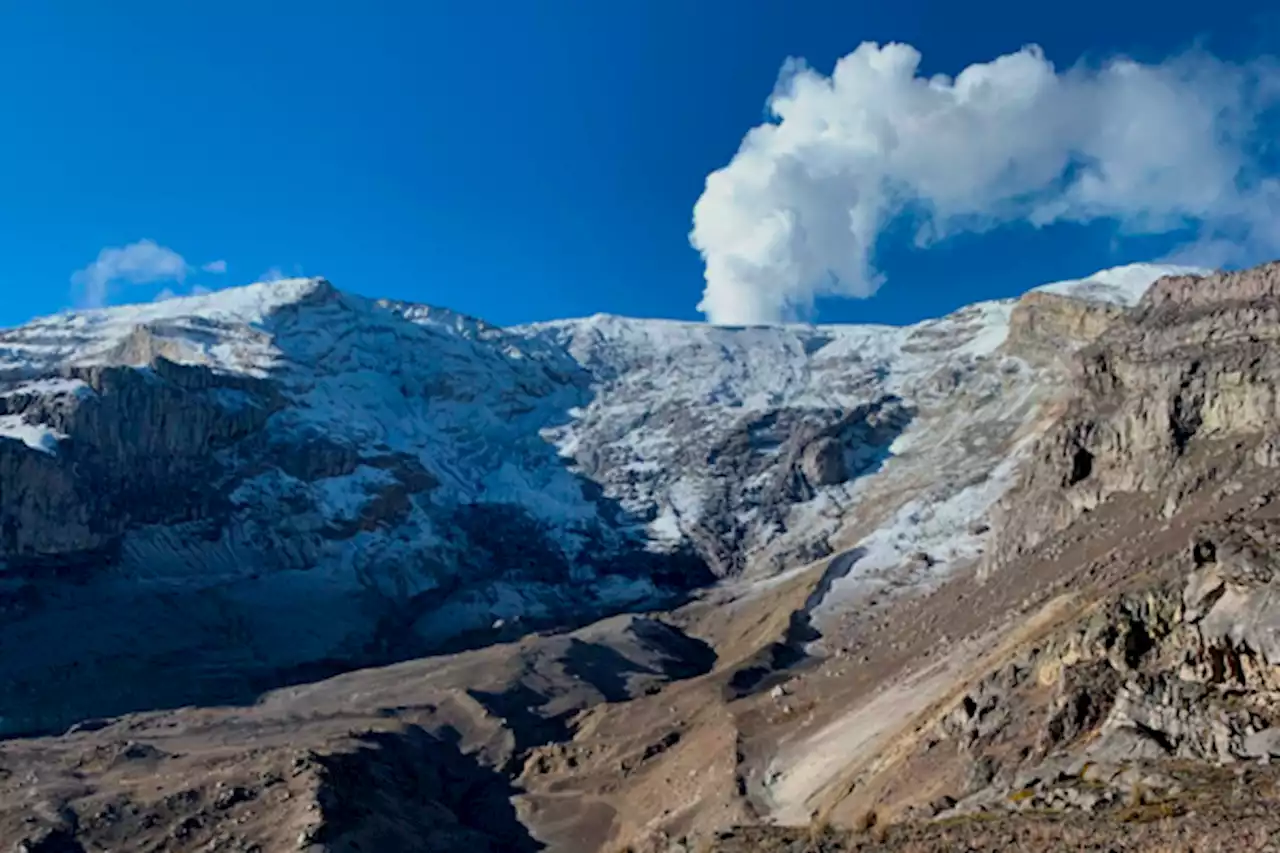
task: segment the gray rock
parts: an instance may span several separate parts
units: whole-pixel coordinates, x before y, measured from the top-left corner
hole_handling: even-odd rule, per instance
[[[1057,695],[1039,740],[1038,747],[1042,754],[1074,741],[1101,725],[1114,705],[1123,677],[1107,660],[1103,659],[1063,667],[1057,687]]]
[[[1144,731],[1130,726],[1117,726],[1107,732],[1086,750],[1088,755],[1101,761],[1112,762],[1121,762],[1167,758],[1170,754],[1168,750]]]
[[[845,450],[839,441],[832,437],[822,437],[806,446],[802,452],[800,466],[805,479],[814,486],[827,486],[843,482],[849,478],[845,462]]]
[[[1243,741],[1241,752],[1241,756],[1254,758],[1267,757],[1271,758],[1280,757],[1280,729],[1274,728],[1269,728],[1246,736]]]
[[[1099,792],[1073,788],[1059,789],[1062,800],[1067,807],[1085,811],[1095,810],[1102,802],[1102,798]]]

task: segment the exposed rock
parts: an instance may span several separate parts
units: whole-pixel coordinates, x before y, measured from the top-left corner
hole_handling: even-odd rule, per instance
[[[807,482],[814,486],[826,486],[844,482],[849,476],[845,461],[845,449],[839,441],[832,437],[822,437],[808,444],[803,450],[800,464],[802,472]]]
[[[1096,341],[1078,352],[1074,366],[1076,391],[1061,420],[1041,441],[1016,493],[1002,509],[1001,542],[991,558],[993,570],[1013,560],[1048,535],[1119,491],[1163,492],[1173,513],[1181,497],[1214,481],[1220,472],[1202,467],[1175,467],[1176,460],[1210,443],[1234,440],[1257,449],[1259,464],[1268,463],[1263,436],[1271,431],[1280,408],[1274,377],[1280,373],[1280,360],[1273,342],[1280,337],[1280,299],[1276,294],[1277,263],[1247,271],[1161,279],[1135,310],[1116,315]]]
[[[1032,291],[1019,298],[1011,315],[1009,336],[1005,346],[1027,356],[1042,359],[1064,359],[1083,346],[1096,340],[1115,319],[1126,313],[1125,307],[1112,303],[1086,300],[1040,291]]]
[[[1103,728],[1105,745],[1107,734],[1118,730],[1126,733],[1122,743],[1133,744],[1135,732],[1156,746],[1160,754],[1201,759],[1227,760],[1239,751],[1240,735],[1230,719],[1218,716],[1208,700],[1210,693],[1204,684],[1161,676],[1150,677],[1139,675],[1122,689]],[[1121,758],[1107,745],[1102,747],[1104,757],[1114,760]]]
[[[1107,658],[1065,666],[1061,670],[1054,706],[1045,725],[1038,747],[1041,753],[1047,753],[1064,745],[1073,743],[1097,729],[1107,719],[1124,679]]]
[[[45,397],[27,396],[20,416],[30,424],[43,425],[61,435],[56,452],[41,452],[13,439],[0,439],[0,557],[14,567],[92,563],[117,547],[130,525],[182,522],[224,512],[227,465],[216,453],[261,430],[282,402],[270,382],[217,375],[204,368],[179,366],[161,358],[150,363],[148,372],[118,367],[69,368],[66,375],[72,390]]]
[[[1240,753],[1246,757],[1280,757],[1280,729],[1270,728],[1245,736]]]

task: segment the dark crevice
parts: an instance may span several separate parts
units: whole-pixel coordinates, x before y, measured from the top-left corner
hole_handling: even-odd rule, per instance
[[[1088,478],[1092,473],[1094,461],[1094,455],[1083,447],[1078,447],[1071,456],[1071,470],[1067,484],[1069,486],[1077,484]]]

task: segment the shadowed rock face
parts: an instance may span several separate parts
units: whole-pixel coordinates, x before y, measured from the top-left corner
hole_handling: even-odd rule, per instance
[[[116,550],[129,527],[210,518],[226,511],[225,487],[231,472],[218,453],[259,432],[283,402],[271,382],[215,374],[206,369],[185,367],[159,358],[145,371],[122,367],[67,368],[63,376],[68,390],[46,395],[20,392],[0,399],[0,414],[42,424],[63,436],[54,452],[38,452],[15,438],[0,439],[0,556],[12,570],[89,566]]]
[[[494,640],[494,619],[511,621],[514,629],[579,622],[619,609],[670,600],[711,577],[703,562],[687,546],[654,553],[637,530],[637,521],[571,468],[537,432],[583,399],[585,379],[565,355],[510,351],[425,325],[312,280],[199,300],[169,316],[153,305],[57,318],[0,334],[0,596],[7,622],[0,648],[0,732],[60,728],[82,718],[177,703],[242,701],[291,679]]]
[[[819,487],[844,483],[872,471],[889,457],[891,445],[910,423],[914,412],[897,397],[888,396],[859,407],[840,417],[831,425],[819,430],[816,436],[809,438],[802,432],[794,435],[792,441],[800,446],[795,487],[801,496],[811,497]]]
[[[456,853],[522,853],[544,849],[517,819],[510,799],[514,791],[508,780],[496,770],[480,768],[453,745],[415,727],[401,733],[369,733],[351,749],[320,757],[317,827],[310,835],[311,842],[331,851],[393,850]]]
[[[888,395],[848,410],[826,409],[773,410],[734,426],[709,452],[706,458],[710,482],[702,503],[703,521],[690,527],[689,536],[719,576],[733,576],[745,570],[760,525],[784,530],[791,508],[817,497],[823,488],[843,486],[874,471],[890,456],[889,447],[911,422],[914,411],[896,396]],[[826,552],[802,551],[803,561],[823,556]],[[747,502],[743,500],[746,483],[758,483]],[[752,513],[752,524],[744,524],[739,518],[745,508]],[[822,541],[810,541],[809,545],[824,545]]]

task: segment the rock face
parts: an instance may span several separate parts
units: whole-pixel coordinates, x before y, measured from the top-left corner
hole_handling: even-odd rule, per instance
[[[1265,523],[1231,524],[1202,531],[1198,544],[1170,568],[1179,579],[1116,597],[1083,619],[1063,628],[975,686],[945,718],[939,728],[940,737],[957,740],[976,766],[988,767],[981,784],[973,786],[954,808],[961,811],[1023,808],[1024,799],[1046,804],[1084,778],[1114,803],[1132,798],[1138,782],[1151,789],[1174,784],[1152,769],[1174,759],[1218,766],[1271,756],[1280,736],[1280,693],[1272,627],[1280,614],[1273,578],[1280,529],[1274,520]],[[1031,737],[1036,748],[1011,755],[1008,745]],[[1046,685],[1052,689],[1046,713],[1033,709]],[[1147,767],[1123,777],[1122,770]]]
[[[1132,809],[1160,803],[1174,817],[1184,800],[1215,804],[1235,797],[1219,787],[1217,768],[1280,756],[1280,562],[1280,520],[1273,507],[1278,363],[1272,344],[1280,333],[1280,263],[1247,271],[1209,276],[1176,276],[1159,280],[1132,311],[1115,313],[1095,342],[1080,349],[1075,358],[1072,395],[1063,401],[1063,417],[1039,439],[1019,480],[994,517],[999,549],[984,570],[986,584],[998,584],[1021,564],[1048,559],[1075,575],[1079,596],[1100,595],[1090,584],[1107,562],[1104,555],[1083,566],[1067,561],[1059,533],[1081,540],[1164,542],[1152,551],[1185,541],[1180,553],[1128,564],[1108,581],[1112,586],[1076,618],[1045,634],[977,682],[940,720],[934,737],[955,745],[973,780],[943,810],[944,817],[978,811],[1013,813],[1044,808],[1105,812],[1127,802]],[[1107,531],[1107,512],[1129,506],[1124,529]],[[1063,331],[1060,323],[1014,321],[1013,329]]]
[[[1175,464],[1189,453],[1213,453],[1214,446],[1239,443],[1263,462],[1269,460],[1279,402],[1275,379],[1280,362],[1273,344],[1280,332],[1280,263],[1245,271],[1205,276],[1170,276],[1159,281],[1133,310],[1117,317],[1096,341],[1078,352],[1074,365],[1074,392],[1065,413],[1039,447],[1008,510],[1006,545],[999,549],[1001,558],[1015,559],[1044,534],[1059,529],[1116,493],[1138,491],[1161,495],[1170,513],[1186,493],[1202,486],[1212,466]]]
[[[148,305],[60,315],[0,333],[0,597],[6,616],[0,643],[0,731],[57,729],[83,717],[175,704],[240,701],[268,686],[522,632],[530,626],[581,622],[607,612],[656,604],[720,577],[761,578],[862,541],[860,555],[822,603],[833,614],[871,579],[903,569],[912,583],[930,583],[981,554],[985,512],[1004,494],[1060,386],[1061,364],[1035,353],[1079,345],[1119,308],[1087,305],[1090,299],[1128,299],[1167,268],[1135,268],[1117,292],[1107,276],[1049,289],[1068,294],[982,304],[912,327],[795,326],[737,329],[603,316],[503,330],[441,309],[354,297],[319,279],[301,279]]]
[[[90,564],[102,558],[103,550],[117,547],[126,529],[133,525],[176,523],[217,514],[219,494],[207,486],[222,476],[217,454],[260,431],[282,403],[270,382],[185,367],[156,356],[145,372],[117,366],[68,366],[56,380],[23,384],[0,400],[0,416],[55,438],[49,446],[36,449],[17,439],[0,440],[0,491],[6,498],[0,510],[4,554],[10,572]]]
[[[1114,320],[1126,313],[1126,306],[1109,302],[1089,301],[1047,291],[1032,291],[1021,298],[1011,313],[1008,346],[1031,360],[1054,360],[1067,359],[1079,348],[1098,339]]]

